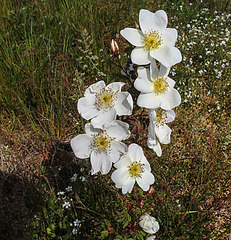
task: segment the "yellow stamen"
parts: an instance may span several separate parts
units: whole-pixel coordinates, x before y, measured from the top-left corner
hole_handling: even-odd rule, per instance
[[[163,42],[161,36],[158,31],[150,30],[148,31],[150,32],[145,32],[144,37],[144,43],[146,50],[151,50],[158,49],[159,47],[162,43]]]
[[[102,153],[103,152],[108,153],[106,152],[110,151],[111,143],[111,141],[114,139],[110,137],[105,133],[107,132],[101,132],[103,133],[96,134],[93,138],[92,148],[98,153]]]
[[[101,89],[101,91],[97,94],[96,95],[96,103],[98,110],[102,110],[102,109],[106,110],[107,109],[112,109],[110,108],[114,107],[115,102],[117,93],[117,91],[113,91],[112,89]]]
[[[160,125],[164,125],[165,124],[167,120],[167,116],[166,111],[162,109],[158,109],[156,112],[156,124]]]
[[[134,178],[141,177],[141,173],[145,172],[144,171],[143,164],[140,163],[135,161],[135,162],[132,163],[128,168],[128,169],[130,176]]]
[[[165,77],[157,77],[154,81],[153,86],[154,90],[153,88],[154,91],[157,95],[165,93],[169,87],[169,84],[167,82]]]

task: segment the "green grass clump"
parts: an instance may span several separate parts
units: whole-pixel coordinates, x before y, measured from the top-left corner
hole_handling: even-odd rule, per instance
[[[134,1],[70,0],[54,1],[50,0],[26,1],[9,1],[3,0],[0,12],[0,128],[1,134],[0,153],[1,159],[0,180],[0,216],[0,239],[143,239],[147,237],[137,223],[140,215],[146,212],[155,217],[160,224],[160,230],[156,233],[158,239],[227,239],[230,233],[229,219],[230,169],[230,84],[230,5],[229,1],[173,1]],[[134,21],[138,22],[138,13],[143,8],[153,11],[164,9],[170,18],[168,26],[177,28],[179,37],[176,44],[183,56],[183,61],[172,68],[170,73],[182,97],[182,103],[176,110],[177,118],[170,126],[173,131],[171,144],[163,146],[163,154],[159,159],[146,145],[147,120],[138,121],[132,127],[141,131],[139,136],[132,135],[131,141],[138,142],[144,146],[145,154],[151,165],[155,176],[154,194],[146,194],[138,188],[134,189],[132,194],[122,195],[120,190],[115,188],[109,176],[90,175],[90,161],[75,159],[69,144],[71,138],[82,133],[85,122],[77,112],[76,103],[89,85],[99,80],[103,80],[107,83],[114,81],[126,81],[110,49],[110,39],[116,39],[120,48],[120,62],[125,68],[132,48],[118,33],[125,27],[134,27]],[[66,188],[72,185],[72,190]]]

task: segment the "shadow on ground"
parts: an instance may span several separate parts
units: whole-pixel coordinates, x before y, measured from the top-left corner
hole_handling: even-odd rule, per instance
[[[74,157],[69,144],[57,143],[52,150],[48,160],[42,162],[40,175],[36,175],[33,180],[27,178],[23,172],[19,172],[7,173],[0,170],[0,239],[3,240],[21,240],[19,239],[27,240],[31,239],[31,220],[35,217],[37,212],[41,211],[46,205],[46,186],[48,185],[56,192],[64,188],[72,175],[73,171],[77,171],[79,165],[74,161]]]

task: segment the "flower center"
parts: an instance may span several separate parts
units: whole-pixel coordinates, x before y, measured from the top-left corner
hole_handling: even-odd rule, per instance
[[[159,47],[162,43],[163,42],[160,34],[158,31],[150,30],[148,31],[150,32],[145,32],[144,35],[144,39],[143,41],[145,46],[147,50],[151,50],[158,49]]]
[[[101,89],[99,93],[96,94],[96,103],[98,110],[104,110],[111,109],[113,106],[114,108],[117,92],[118,91],[114,91],[111,89]]]
[[[134,162],[128,167],[128,171],[131,177],[135,178],[140,177],[141,177],[141,173],[145,172],[144,171],[143,164],[140,163],[135,161],[136,162]]]
[[[163,125],[165,124],[167,120],[167,116],[166,111],[162,109],[158,109],[156,112],[156,124],[159,125]]]
[[[94,135],[93,139],[92,148],[98,153],[102,153],[102,152],[106,153],[110,150],[111,144],[111,140],[112,142],[113,138],[109,137],[106,132],[101,132],[103,133],[100,133],[96,135]]]
[[[167,82],[165,77],[157,77],[154,81],[153,85],[154,91],[157,95],[162,94],[164,94],[167,90],[169,88],[169,84]]]

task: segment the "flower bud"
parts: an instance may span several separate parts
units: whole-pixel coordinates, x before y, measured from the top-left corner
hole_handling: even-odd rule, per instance
[[[135,28],[139,30],[140,30],[140,28],[136,21],[134,21],[135,25]]]
[[[144,203],[144,201],[142,199],[139,204],[141,207]]]
[[[148,191],[147,194],[148,196],[154,193],[154,189],[153,186],[151,186]]]
[[[119,49],[118,42],[117,44],[116,40],[112,39],[111,42],[111,48],[112,52],[116,55],[118,54]]]

